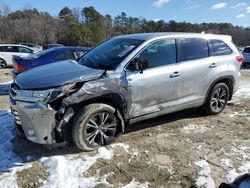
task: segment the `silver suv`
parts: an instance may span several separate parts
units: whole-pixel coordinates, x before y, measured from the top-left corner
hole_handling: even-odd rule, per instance
[[[77,147],[86,151],[93,150],[97,147],[111,143],[115,138],[123,132],[126,124],[132,123],[188,108],[201,107],[209,114],[216,114],[221,113],[238,87],[240,76],[240,69],[243,58],[234,45],[230,36],[206,34],[172,33],[148,33],[146,34],[137,34],[115,37],[103,43],[89,52],[77,62],[71,61],[65,61],[39,67],[19,75],[11,86],[10,103],[16,122],[17,131],[33,142],[52,145],[64,144],[72,138]]]

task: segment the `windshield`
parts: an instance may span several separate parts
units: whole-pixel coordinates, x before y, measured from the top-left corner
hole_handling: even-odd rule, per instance
[[[79,60],[79,63],[85,66],[96,69],[110,70],[115,68],[118,65],[135,49],[141,44],[145,41],[141,40],[124,38],[113,38],[103,43],[89,52]]]

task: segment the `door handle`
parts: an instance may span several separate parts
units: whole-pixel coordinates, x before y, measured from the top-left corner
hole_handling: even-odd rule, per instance
[[[214,63],[213,63],[208,67],[210,68],[214,68],[218,66],[218,64]]]
[[[177,71],[175,72],[171,74],[170,73],[170,78],[174,78],[180,76],[181,74],[181,73]]]

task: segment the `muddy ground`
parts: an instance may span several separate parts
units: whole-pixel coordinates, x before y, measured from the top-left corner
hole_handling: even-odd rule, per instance
[[[187,110],[163,116],[132,125],[128,126],[125,134],[118,139],[115,144],[107,147],[107,149],[112,149],[114,153],[112,160],[108,160],[100,159],[87,170],[83,172],[83,176],[90,177],[102,177],[107,175],[107,182],[112,185],[104,184],[99,184],[95,187],[119,187],[127,184],[134,180],[148,187],[168,187],[172,188],[187,187],[218,187],[220,183],[230,181],[230,174],[244,172],[241,167],[250,163],[250,98],[242,96],[236,96],[228,105],[225,110],[221,114],[214,116],[206,116],[198,109]],[[44,147],[16,137],[13,140],[13,151],[26,162],[32,161],[32,167],[23,170],[17,173],[17,180],[19,187],[37,187],[41,186],[48,176],[48,169],[38,161],[41,157],[46,156],[64,155],[75,153],[80,154],[80,156],[91,155],[95,155],[95,153],[82,153],[75,148],[73,144],[64,148],[48,149]],[[0,82],[5,82],[11,80],[8,69],[0,70]],[[0,96],[0,109],[9,109],[7,96]],[[250,71],[246,70],[242,72],[242,80],[246,82],[250,82]],[[4,176],[4,172],[2,172],[0,178]],[[246,167],[245,172],[250,170]]]

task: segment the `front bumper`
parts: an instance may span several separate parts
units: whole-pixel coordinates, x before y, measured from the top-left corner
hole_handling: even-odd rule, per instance
[[[51,145],[56,143],[55,140],[54,128],[55,126],[55,117],[56,111],[48,107],[48,105],[38,102],[16,101],[11,93],[10,94],[10,105],[12,110],[13,116],[14,114],[16,124],[20,127],[21,127],[27,139],[33,142],[41,144],[46,144]]]

